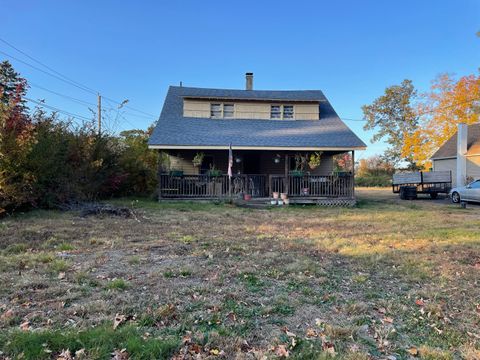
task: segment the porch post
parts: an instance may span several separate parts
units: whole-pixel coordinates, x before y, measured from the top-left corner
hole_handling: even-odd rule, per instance
[[[288,195],[289,193],[289,181],[288,177],[289,167],[289,157],[288,152],[285,156],[285,191]]]
[[[352,150],[352,198],[356,197],[355,196],[355,152],[356,151]]]

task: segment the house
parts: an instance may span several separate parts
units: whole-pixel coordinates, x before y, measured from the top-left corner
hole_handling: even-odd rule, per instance
[[[431,158],[434,171],[442,171],[449,170],[452,174],[452,186],[462,186],[469,182],[480,178],[480,123],[470,124],[472,125],[459,124],[457,132],[440,147]]]
[[[160,170],[159,198],[210,198],[235,197],[247,194],[259,198],[268,198],[277,193],[287,193],[291,202],[318,202],[334,199],[333,203],[352,203],[354,199],[353,167],[346,172],[334,173],[333,156],[347,152],[354,158],[354,150],[364,150],[366,146],[341,120],[323,93],[318,90],[287,91],[253,90],[253,73],[246,73],[246,90],[214,89],[173,86],[169,88],[160,117],[149,140],[149,147],[168,153],[169,166]],[[232,178],[227,177],[230,144],[232,149],[233,159]]]

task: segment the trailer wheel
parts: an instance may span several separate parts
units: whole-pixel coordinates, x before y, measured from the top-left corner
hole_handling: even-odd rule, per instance
[[[459,203],[460,201],[460,197],[459,193],[455,191],[455,192],[452,193],[451,198],[453,203]]]
[[[438,193],[437,193],[433,192],[435,193],[430,193],[431,200],[432,199],[437,199],[438,197]]]

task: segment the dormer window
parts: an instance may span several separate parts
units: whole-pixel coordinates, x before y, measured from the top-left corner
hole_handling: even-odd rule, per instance
[[[210,107],[211,109],[211,117],[214,118],[221,118],[222,116],[222,104],[216,103],[212,103]]]
[[[270,118],[273,119],[281,119],[281,105],[271,105],[271,109]]]
[[[223,117],[226,118],[233,118],[234,116],[234,104],[223,104]]]
[[[293,119],[294,117],[294,109],[293,105],[283,105],[283,119]]]
[[[271,119],[280,120],[293,120],[294,118],[294,106],[292,105],[271,105],[270,117]]]
[[[234,118],[234,104],[215,103],[211,103],[210,106],[210,117],[213,118]]]

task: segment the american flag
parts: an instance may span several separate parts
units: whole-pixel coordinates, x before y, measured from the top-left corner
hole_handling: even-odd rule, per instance
[[[229,149],[228,167],[228,175],[230,179],[232,176],[233,158],[232,147],[230,142]]]

